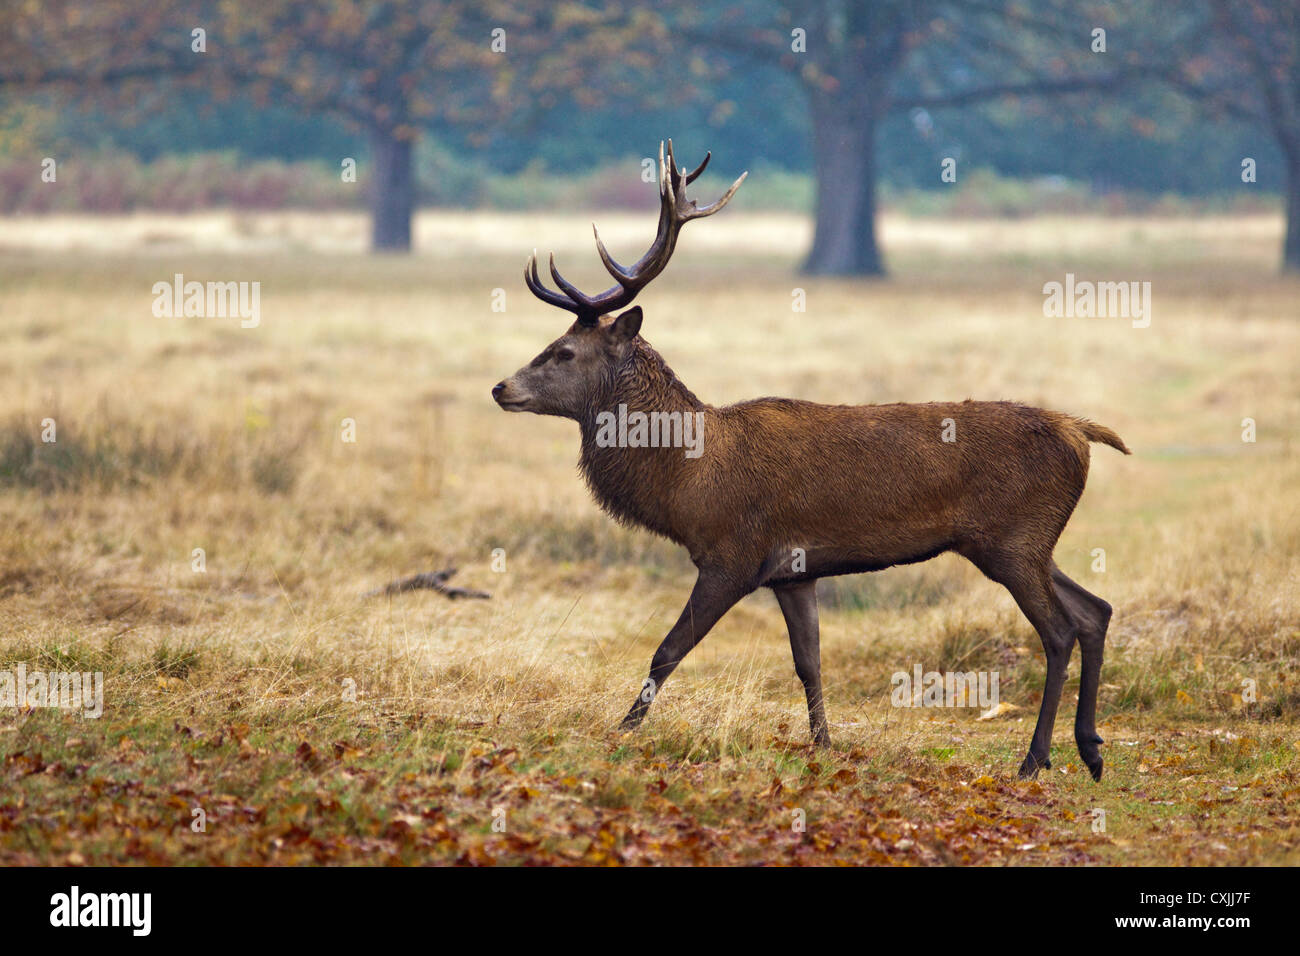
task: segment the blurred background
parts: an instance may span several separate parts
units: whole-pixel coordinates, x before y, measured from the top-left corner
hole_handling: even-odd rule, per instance
[[[682,157],[712,149],[731,168],[749,168],[745,208],[811,214],[817,227],[803,263],[810,272],[861,275],[884,271],[873,220],[879,207],[913,216],[1018,216],[1089,211],[1169,215],[1288,208],[1286,263],[1300,269],[1296,215],[1300,193],[1300,27],[1294,5],[1276,0],[1088,3],[943,0],[609,4],[518,2],[98,2],[5,0],[0,59],[0,213],[312,209],[369,210],[373,248],[406,249],[418,208],[506,210],[647,207],[654,198],[635,175],[660,138],[675,136]],[[61,189],[31,173],[46,156],[59,161]],[[949,181],[940,178],[945,159],[956,163]],[[350,157],[357,165],[350,179],[340,169]]]

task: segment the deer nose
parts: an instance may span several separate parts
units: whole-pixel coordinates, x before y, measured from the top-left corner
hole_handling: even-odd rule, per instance
[[[500,382],[492,387],[491,393],[494,400],[497,400],[505,389],[505,382]]]

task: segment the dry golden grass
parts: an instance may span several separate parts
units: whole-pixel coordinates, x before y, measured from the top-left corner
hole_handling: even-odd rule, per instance
[[[518,278],[527,251],[552,248],[579,286],[601,281],[586,217],[437,214],[420,218],[416,257],[359,257],[365,225],[357,216],[204,216],[0,221],[0,401],[0,662],[105,671],[105,716],[96,722],[48,711],[0,712],[0,862],[616,861],[1127,863],[1300,861],[1300,624],[1297,423],[1300,418],[1300,283],[1276,277],[1277,219],[883,223],[894,276],[884,283],[803,279],[792,268],[809,232],[803,219],[729,213],[687,232],[670,271],[644,295],[645,334],[700,397],[718,404],[770,393],[837,403],[1008,397],[1088,416],[1116,429],[1136,452],[1130,459],[1095,445],[1090,485],[1056,553],[1060,565],[1114,605],[1100,710],[1107,776],[1096,786],[1078,768],[1071,738],[1077,655],[1058,722],[1053,769],[1035,784],[1010,780],[1031,732],[1044,668],[1037,640],[1006,594],[956,558],[826,584],[821,636],[835,753],[814,754],[780,616],[766,591],[739,604],[675,674],[636,736],[614,732],[694,578],[687,558],[667,543],[616,526],[597,511],[575,471],[578,438],[571,422],[501,414],[488,390],[565,328],[564,317],[530,298]],[[998,669],[1009,716],[978,722],[975,711],[890,708],[890,674],[924,668]],[[262,282],[262,325],[245,330],[233,319],[154,319],[150,286],[172,276]],[[1153,321],[1043,318],[1041,286],[1069,271],[1084,279],[1152,281]],[[366,601],[360,594],[393,578],[453,564],[492,600],[453,602],[427,592]],[[598,216],[615,257],[632,255],[646,238],[645,216]],[[58,443],[40,445],[41,419],[57,419]],[[209,812],[208,833],[189,830],[194,806]],[[1240,441],[1244,417],[1258,422],[1258,442]],[[508,810],[507,834],[490,829],[496,807]],[[791,312],[794,288],[807,290],[807,313]],[[1093,833],[1092,809],[1107,809],[1107,832]],[[192,549],[206,550],[207,573],[191,571]],[[340,440],[344,418],[357,421],[357,443]],[[1091,571],[1092,549],[1106,549],[1106,573]],[[806,810],[808,832],[791,831],[793,810]],[[506,289],[506,312],[491,311],[495,288]],[[495,548],[505,549],[506,573],[491,570]],[[1240,699],[1246,678],[1258,685],[1256,702]]]

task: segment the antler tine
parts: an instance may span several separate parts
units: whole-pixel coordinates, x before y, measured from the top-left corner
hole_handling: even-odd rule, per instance
[[[575,313],[580,316],[589,310],[584,297],[576,300],[570,296],[556,292],[546,287],[540,279],[536,263],[537,255],[536,250],[528,257],[524,272],[525,284],[536,297],[547,303]]]
[[[676,182],[678,173],[673,154],[671,138],[667,142],[666,163],[663,140],[661,144],[659,174],[663,204],[661,208],[661,233],[664,213],[670,213],[675,204],[677,195]]]
[[[620,284],[625,286],[628,282],[632,281],[632,277],[626,269],[614,260],[607,250],[599,234],[595,223],[593,222],[593,232],[599,255],[606,269]]]
[[[703,160],[694,170],[688,173],[685,169],[677,166],[672,148],[672,142],[669,138],[668,145],[669,162],[673,174],[672,179],[679,192],[681,186],[688,185],[696,180],[706,168],[711,158],[711,151],[707,151]]]
[[[711,158],[711,151],[707,151],[704,159],[695,170],[685,175],[684,180],[685,184],[689,184],[695,181],[698,177],[706,168]]]
[[[575,304],[590,308],[590,300],[575,287],[561,276],[556,266],[554,254],[551,253],[549,259],[549,269],[552,277],[556,284]]]
[[[748,175],[748,171],[744,171],[722,197],[706,207],[701,208],[695,207],[694,201],[690,204],[692,208],[683,216],[683,221],[707,217],[717,212],[730,201]]]
[[[671,138],[667,142],[667,157],[670,186],[675,198],[681,195],[687,181],[683,175],[684,171],[677,165]]]
[[[536,274],[535,261],[536,251],[528,257],[525,265],[524,274],[525,284],[533,294],[551,304],[555,304],[552,300],[547,289],[542,286]]]

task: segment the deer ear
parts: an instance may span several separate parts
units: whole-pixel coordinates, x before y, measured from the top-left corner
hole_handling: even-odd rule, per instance
[[[611,331],[615,338],[628,341],[637,335],[641,326],[643,316],[640,306],[634,306],[616,317],[611,326]]]

